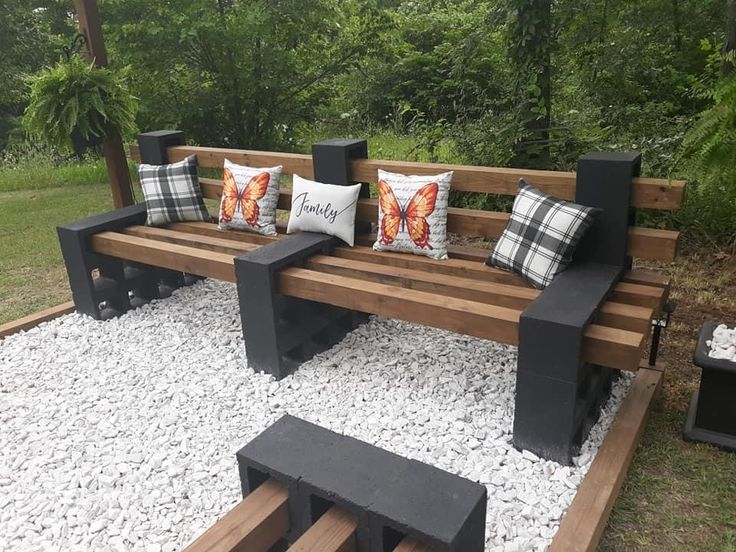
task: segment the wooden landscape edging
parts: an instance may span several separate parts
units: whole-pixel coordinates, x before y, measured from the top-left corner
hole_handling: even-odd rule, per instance
[[[40,311],[19,319],[0,325],[0,338],[16,333],[22,330],[28,330],[42,323],[69,313],[74,311],[74,303],[71,301]]]
[[[596,550],[615,502],[618,496],[644,429],[653,400],[660,389],[663,381],[664,371],[661,367],[651,367],[643,362],[628,393],[621,406],[592,464],[562,520],[560,527],[547,552],[592,552]]]

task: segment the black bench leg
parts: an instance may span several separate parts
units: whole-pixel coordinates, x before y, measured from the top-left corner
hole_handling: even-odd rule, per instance
[[[90,236],[103,231],[116,231],[131,225],[142,224],[145,220],[146,214],[145,205],[134,205],[58,227],[57,231],[75,306],[77,311],[100,320],[118,315],[128,310],[131,306],[128,292],[130,288],[126,279],[125,265],[122,260],[94,253],[89,249],[88,242]],[[99,308],[104,302],[105,308]]]
[[[345,334],[367,319],[366,315],[331,305],[285,296],[277,292],[278,271],[291,266],[298,266],[312,254],[328,252],[336,243],[335,238],[315,233],[301,233],[280,240],[235,258],[235,268],[246,352],[249,366],[256,371],[264,371],[279,379],[286,376],[303,362],[340,341]]]

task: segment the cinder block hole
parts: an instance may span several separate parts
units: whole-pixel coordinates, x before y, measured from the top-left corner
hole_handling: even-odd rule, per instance
[[[398,545],[403,539],[406,535],[390,527],[383,527],[382,532],[382,552],[392,552]]]
[[[310,511],[311,523],[313,524],[333,506],[334,502],[323,498],[316,495],[310,495]]]
[[[249,487],[250,492],[252,492],[259,486],[271,477],[266,473],[255,469],[251,467],[247,467],[246,471],[247,473],[247,479]]]

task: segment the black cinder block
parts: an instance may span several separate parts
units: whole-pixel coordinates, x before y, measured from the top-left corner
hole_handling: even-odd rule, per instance
[[[90,250],[88,241],[91,235],[105,231],[117,231],[128,226],[143,224],[146,218],[146,209],[144,204],[137,204],[56,227],[76,310],[100,320],[101,314],[99,306],[102,301],[113,300],[112,311],[124,312],[129,306],[122,262],[117,259],[96,254]],[[99,270],[102,277],[115,282],[114,286],[105,280],[95,285],[92,275],[93,270]],[[110,295],[113,288],[115,289],[113,296]]]
[[[365,318],[351,316],[350,311],[331,305],[284,296],[277,292],[278,271],[291,266],[299,266],[312,254],[327,253],[339,242],[336,238],[321,234],[305,232],[288,236],[235,258],[235,269],[246,352],[249,366],[255,370],[269,373],[278,379],[285,377],[301,363],[310,359],[316,354],[330,347]],[[356,322],[352,326],[345,321]]]
[[[576,180],[576,202],[588,206],[602,209],[594,224],[582,239],[575,255],[577,259],[621,266],[630,266],[630,261],[627,257],[628,229],[633,218],[633,211],[631,207],[631,186],[633,178],[639,176],[641,168],[641,153],[622,153],[604,152],[587,154],[579,159]]]
[[[412,536],[438,552],[474,552],[483,550],[485,534],[486,490],[484,486],[420,462],[407,459],[352,438],[338,434],[289,415],[283,417],[237,453],[244,497],[270,476],[288,486],[292,526],[289,539],[296,540],[333,503],[356,516],[358,520],[358,549],[362,552],[383,552],[396,537]]]
[[[185,144],[185,139],[183,131],[173,130],[160,130],[138,134],[138,142],[141,162],[146,164],[161,165],[169,163],[167,148]]]
[[[514,424],[514,443],[517,448],[529,450],[542,457],[570,465],[573,456],[595,419],[610,390],[610,376],[607,370],[608,383],[602,378],[600,369],[582,362],[583,339],[585,330],[619,278],[622,270],[622,266],[577,261],[556,277],[553,281],[522,313],[519,325],[519,341]]]

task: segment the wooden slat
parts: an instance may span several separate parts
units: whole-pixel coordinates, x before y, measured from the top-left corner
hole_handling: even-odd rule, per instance
[[[279,291],[290,296],[317,301],[355,310],[372,313],[449,330],[464,334],[514,345],[518,344],[518,324],[520,311],[512,309],[470,301],[409,289],[403,290],[401,294],[395,294],[396,287],[392,286],[299,268],[289,268],[279,274]],[[585,331],[583,358],[587,361],[605,366],[629,370],[636,370],[645,338],[643,334],[591,324]]]
[[[237,256],[261,247],[259,244],[247,243],[235,241],[218,237],[206,236],[188,233],[166,228],[157,228],[145,226],[130,226],[121,232],[128,235],[151,239],[169,243],[201,248],[210,251],[229,254],[232,256]]]
[[[663,374],[662,370],[640,369],[632,386],[618,412],[587,474],[579,488],[572,503],[563,517],[560,527],[547,551],[552,552],[592,552],[596,550],[612,508],[619,493],[643,430],[654,398],[661,385]]]
[[[509,219],[509,214],[499,212],[457,208],[448,207],[447,231],[456,234],[492,239],[500,237]],[[676,257],[680,233],[675,231],[637,227],[630,227],[627,254],[642,259],[672,261]],[[378,201],[374,199],[361,199],[356,210],[356,220],[375,222],[378,217]],[[201,178],[200,181],[205,197],[219,199],[223,183],[215,179]],[[291,190],[282,190],[279,197],[278,208],[288,210],[291,205]]]
[[[576,174],[571,172],[546,171],[536,170],[471,166],[363,159],[357,159],[352,161],[352,176],[357,181],[376,182],[378,168],[389,171],[407,174],[430,175],[453,170],[452,190],[507,195],[517,195],[519,178],[524,178],[542,190],[560,198],[574,200],[575,194]],[[647,178],[634,178],[632,185],[632,207],[672,210],[682,206],[686,185],[684,181]]]
[[[234,231],[222,232],[210,223],[176,223],[165,229],[145,227],[131,227],[123,231],[139,241],[129,241],[127,246],[123,234],[117,234],[114,245],[108,243],[104,246],[110,249],[112,255],[197,274],[197,270],[210,273],[200,275],[218,277],[214,274],[223,274],[222,280],[233,281],[232,266],[223,266],[225,257],[218,257],[219,263],[208,266],[197,267],[197,248],[205,248],[210,255],[215,253],[235,256],[254,249],[259,242],[270,243],[274,238],[251,233]],[[475,287],[497,296],[497,304],[515,305],[519,298],[529,300],[535,296],[533,289],[526,285],[516,275],[477,263],[460,260],[438,261],[424,257],[390,252],[376,252],[367,247],[357,248],[337,247],[334,252],[336,257],[353,260],[363,264],[357,266],[366,272],[401,274],[401,271],[391,271],[382,267],[406,268],[417,272],[404,273],[404,279],[433,280],[429,275],[449,275],[461,278],[457,286],[448,278],[435,278],[456,289],[467,283],[469,288]],[[622,282],[615,287],[611,298],[611,302],[654,309],[654,316],[659,314],[665,298],[665,289]],[[136,251],[132,244],[147,245],[146,237],[186,248],[187,258],[176,260],[174,250],[156,246],[154,251]],[[602,314],[607,324],[628,329],[638,329],[637,323],[620,323],[604,317],[609,314],[620,319],[621,308],[607,313],[608,306]],[[632,318],[639,318],[641,314],[631,311]],[[468,278],[475,279],[473,286],[466,282]],[[504,286],[513,286],[519,288],[516,292]],[[172,266],[165,266],[157,263],[165,262]],[[416,288],[411,283],[401,284]],[[204,254],[201,259],[206,261],[208,257]],[[496,288],[491,284],[503,284]],[[183,265],[190,268],[176,268]]]
[[[653,286],[663,288],[669,288],[670,286],[671,278],[667,275],[660,272],[638,268],[637,269],[629,270],[624,273],[623,278],[627,282],[636,284]]]
[[[323,255],[316,255],[307,260],[306,265],[309,269],[382,283],[489,304],[522,310],[539,295],[539,291],[534,289],[480,281],[454,276],[429,273],[423,271],[364,262]],[[648,330],[652,317],[652,309],[608,302],[603,304],[599,316],[599,324],[634,331],[644,332]]]
[[[217,168],[222,169],[225,158],[235,163],[256,167],[270,167],[282,165],[284,174],[298,174],[306,178],[313,178],[312,155],[290,153],[257,151],[234,149],[191,146],[171,146],[167,151],[170,163],[180,161],[192,154],[197,155],[198,166],[209,168]],[[133,144],[130,148],[131,157],[135,160],[140,161],[140,154],[138,144]]]
[[[560,198],[573,200],[575,196],[576,175],[572,172],[547,171],[524,169],[503,168],[364,159],[357,159],[352,162],[353,178],[358,181],[375,182],[378,168],[394,172],[425,175],[453,171],[452,190],[507,195],[517,195],[519,178],[524,178],[544,191]],[[178,146],[169,148],[169,157],[172,162],[178,161],[192,154],[196,154],[201,167],[222,168],[225,157],[236,163],[259,167],[267,167],[282,164],[286,174],[299,174],[307,178],[313,178],[312,160],[310,155],[217,148]],[[648,178],[639,178],[632,180],[632,207],[672,210],[682,207],[686,186],[685,181]],[[140,160],[138,145],[132,145],[130,150],[132,159]]]
[[[90,241],[92,250],[102,254],[202,276],[209,277],[231,282],[235,282],[233,256],[229,254],[219,253],[181,245],[169,243],[113,232],[105,232],[91,236]]]
[[[285,486],[269,478],[185,549],[185,552],[266,552],[285,535],[289,529],[288,492]]]
[[[356,536],[357,522],[354,517],[338,507],[333,506],[324,514],[287,550],[291,552],[356,552]]]
[[[22,331],[30,329],[37,326],[42,323],[72,312],[73,312],[75,307],[73,302],[69,301],[53,307],[40,311],[10,322],[0,325],[0,338]]]
[[[405,537],[393,551],[394,552],[431,552],[431,548],[421,543],[415,539],[411,537]]]

